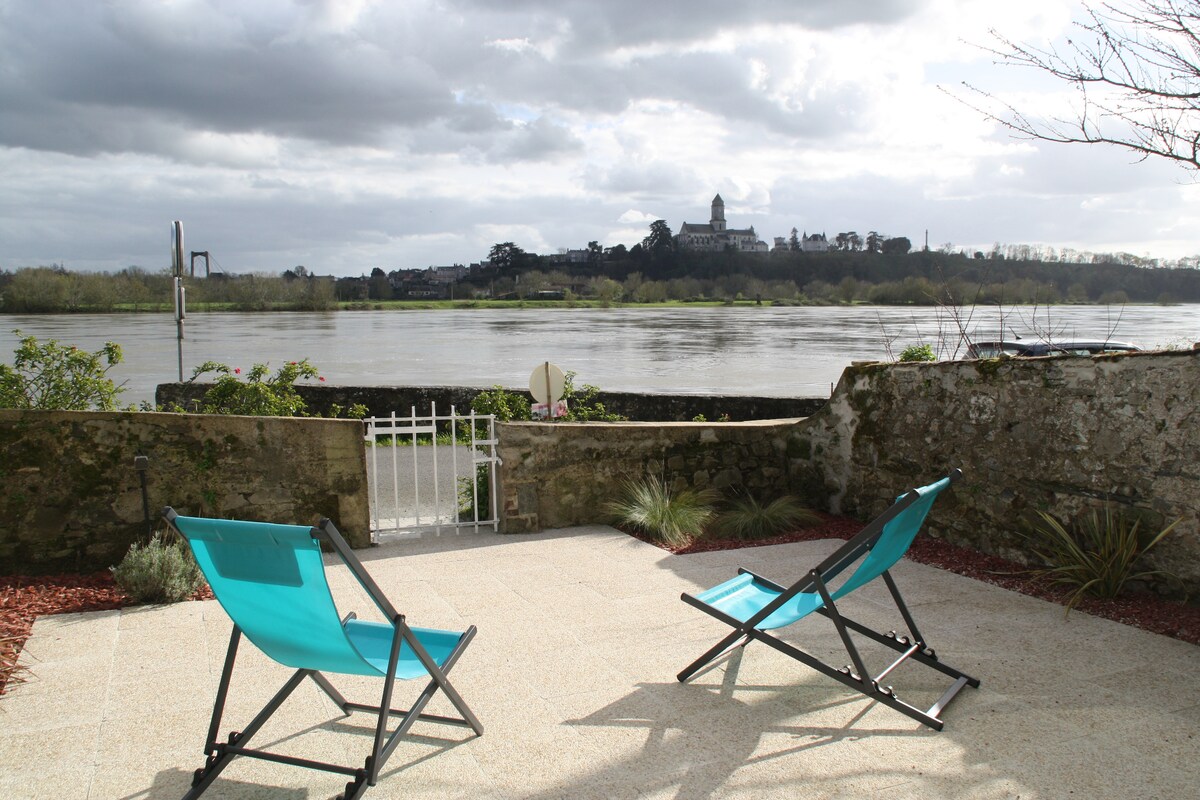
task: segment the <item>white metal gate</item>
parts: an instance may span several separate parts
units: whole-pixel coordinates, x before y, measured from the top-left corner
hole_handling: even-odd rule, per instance
[[[438,416],[435,404],[431,404],[429,415],[418,416],[415,405],[408,416],[371,417],[365,419],[368,456],[371,530],[373,541],[379,541],[380,534],[395,534],[430,529],[489,526],[494,530],[498,529],[495,465],[500,462],[496,454],[495,419],[494,415],[458,414],[452,405],[449,415]]]

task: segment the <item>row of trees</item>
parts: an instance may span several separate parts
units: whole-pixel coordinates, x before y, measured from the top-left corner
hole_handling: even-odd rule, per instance
[[[925,251],[900,256],[862,251],[811,253],[780,250],[768,254],[688,253],[673,261],[639,258],[632,252],[554,269],[535,257],[506,268],[478,269],[452,289],[454,298],[538,298],[550,292],[563,298],[642,303],[676,300],[761,300],[767,302],[827,304],[862,302],[882,304],[985,303],[1036,303],[1200,302],[1200,268],[1149,268],[1116,263],[1063,263]],[[114,273],[73,273],[57,267],[0,272],[0,312],[15,313],[170,309],[172,295],[170,274],[133,268]],[[278,309],[321,310],[335,308],[340,300],[386,300],[395,297],[386,275],[337,279],[287,271],[283,276],[232,275],[187,281],[189,309],[200,309],[210,304],[246,311]]]
[[[858,303],[885,305],[990,305],[1088,303],[1121,304],[1133,300],[1124,289],[1108,289],[1093,296],[1086,285],[1074,282],[1062,290],[1055,284],[1020,277],[1006,282],[974,283],[957,276],[940,282],[919,276],[874,283],[849,277],[833,282],[817,279],[802,283],[792,280],[766,280],[741,273],[711,278],[682,277],[663,280],[652,279],[639,272],[632,273],[622,280],[599,276],[581,282],[562,272],[533,270],[515,278],[502,278],[494,283],[496,290],[514,298],[534,298],[554,287],[573,286],[561,292],[566,301],[585,298],[608,303],[658,303],[670,301],[731,301],[746,300],[783,305],[832,305]],[[1158,302],[1177,302],[1175,295],[1165,292],[1154,299]]]
[[[150,272],[138,267],[131,267],[115,273],[84,273],[68,271],[60,267],[35,267],[0,273],[0,313],[107,312],[120,308],[134,311],[170,308],[173,302],[173,285],[170,271]],[[282,307],[298,310],[322,310],[336,307],[335,282],[331,279],[304,278],[300,280],[278,276],[252,274],[237,276],[216,275],[204,280],[186,281],[188,306],[194,308],[207,304],[222,304],[246,311],[265,310]]]
[[[727,252],[675,252],[671,257],[647,258],[644,251],[605,251],[605,258],[553,269],[532,258],[521,266],[479,273],[467,279],[467,285],[456,291],[456,296],[466,297],[469,286],[498,295],[532,296],[539,291],[568,288],[579,296],[593,295],[589,281],[603,277],[624,285],[631,276],[666,283],[688,279],[711,282],[713,288],[751,279],[766,284],[793,284],[810,300],[826,302],[829,293],[808,291],[812,284],[881,286],[871,299],[892,303],[932,302],[914,297],[911,291],[894,291],[896,286],[947,284],[956,280],[973,287],[1013,286],[1011,302],[1033,301],[1035,293],[1039,302],[1104,302],[1122,295],[1135,302],[1200,302],[1200,270],[1193,266],[1148,268],[1114,259],[1065,262],[1030,260],[1031,249],[995,247],[990,253],[977,252],[970,256],[948,247],[937,251],[918,251],[902,255],[856,250],[816,253],[776,250],[766,254]],[[706,290],[701,293],[708,297],[730,298],[738,292]],[[863,300],[871,293],[858,288],[845,300]],[[782,297],[768,291],[763,297]],[[1043,287],[1035,292],[1028,288],[1034,285]],[[681,299],[676,292],[669,299]]]

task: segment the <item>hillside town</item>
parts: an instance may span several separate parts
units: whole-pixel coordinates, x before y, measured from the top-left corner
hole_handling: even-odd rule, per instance
[[[564,249],[548,254],[527,253],[510,241],[493,246],[488,258],[471,264],[433,265],[422,268],[397,268],[374,267],[368,275],[336,279],[338,297],[343,300],[388,298],[417,300],[456,299],[455,286],[470,279],[486,279],[511,270],[542,268],[560,271],[579,279],[537,290],[540,299],[561,299],[569,293],[580,294],[588,278],[593,277],[604,263],[631,259],[636,262],[648,252],[670,252],[686,258],[688,254],[734,253],[744,255],[786,252],[813,253],[844,252],[907,253],[911,248],[911,242],[905,237],[889,238],[872,231],[864,238],[854,231],[839,233],[831,241],[824,232],[810,234],[793,228],[787,237],[775,236],[771,245],[759,237],[754,227],[732,228],[728,226],[724,201],[718,193],[711,202],[709,222],[703,223],[682,222],[677,233],[671,234],[666,220],[656,220],[645,240],[630,247],[619,245],[605,248],[593,241],[586,248]],[[300,267],[283,273],[285,278],[307,277],[307,269]],[[471,297],[493,297],[488,289],[471,289]]]

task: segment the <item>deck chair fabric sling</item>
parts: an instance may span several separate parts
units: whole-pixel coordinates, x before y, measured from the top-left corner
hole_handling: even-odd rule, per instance
[[[935,483],[906,492],[884,513],[798,581],[786,587],[742,568],[737,576],[694,596],[685,592],[681,599],[730,625],[734,630],[677,675],[682,683],[728,659],[752,641],[760,641],[822,673],[934,729],[942,730],[941,712],[965,686],[979,687],[979,680],[941,662],[921,634],[889,570],[910,548],[937,496],[961,476],[960,470],[956,470]],[[880,633],[846,616],[835,602],[880,577],[884,580],[909,633]],[[842,669],[835,668],[768,632],[795,624],[815,612],[833,622],[852,663]],[[900,700],[884,679],[909,658],[951,677],[953,683],[933,706],[924,711]],[[872,678],[850,634],[854,632],[901,654],[887,667]],[[857,562],[857,568],[838,585],[835,579]]]
[[[461,632],[410,627],[369,575],[331,521],[325,519],[316,527],[181,516],[169,507],[162,512],[167,522],[187,540],[214,594],[234,623],[205,745],[206,764],[195,772],[192,787],[183,800],[200,797],[235,756],[244,756],[347,775],[350,779],[341,798],[354,800],[377,782],[380,771],[403,737],[417,720],[470,727],[478,736],[484,728],[446,677],[477,631],[474,625]],[[368,711],[378,716],[370,752],[361,766],[343,766],[249,748],[251,738],[305,679],[310,678],[347,715],[354,711]],[[297,671],[245,728],[219,742],[221,719],[230,687],[237,650],[243,635],[273,660]],[[319,543],[326,542],[343,561],[389,622],[359,621],[353,612],[341,619],[327,581]],[[383,678],[380,704],[368,705],[347,701],[326,677],[325,672]],[[408,710],[391,708],[395,680],[427,679],[427,685]],[[462,716],[448,717],[423,713],[424,706],[440,690]],[[391,717],[402,718],[394,731],[388,732]]]

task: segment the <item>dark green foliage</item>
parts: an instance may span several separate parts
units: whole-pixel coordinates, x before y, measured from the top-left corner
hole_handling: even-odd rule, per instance
[[[157,532],[147,544],[134,543],[119,565],[111,568],[116,585],[135,601],[141,603],[170,603],[183,601],[193,596],[203,583],[203,575],[193,557],[189,547],[182,541],[164,541]]]
[[[936,356],[930,344],[923,344],[921,345],[912,345],[906,348],[900,353],[899,362],[933,362],[937,360]]]
[[[851,302],[933,305],[947,304],[1110,303],[1200,300],[1200,258],[1190,257],[1171,261],[1143,258],[1124,253],[1098,254],[1025,245],[1000,245],[971,257],[950,247],[904,252],[912,243],[904,236],[881,240],[878,252],[855,250],[820,253],[782,248],[769,253],[695,252],[678,249],[665,220],[657,220],[645,243],[605,250],[604,258],[563,266],[507,242],[495,245],[492,266],[472,275],[454,290],[454,297],[469,297],[473,291],[522,303],[518,285],[565,291],[567,282],[584,279],[589,287],[581,299],[639,302],[725,300],[739,296],[789,304],[838,304]],[[75,274],[58,267],[38,267],[0,273],[0,313],[171,309],[171,276],[132,268],[113,274]],[[372,279],[317,277],[298,267],[279,276],[222,274],[203,279],[186,279],[192,309],[231,308],[239,310],[331,309],[340,300],[369,304],[391,293],[386,276],[372,273]],[[618,290],[598,279],[620,282]],[[560,266],[566,279],[555,278]]]
[[[738,540],[754,540],[766,538],[797,529],[812,526],[821,520],[820,516],[800,503],[797,499],[791,496],[780,497],[768,503],[762,503],[753,496],[746,496],[734,501],[729,509],[721,513],[716,522],[715,528],[721,534]]]
[[[123,360],[120,346],[110,341],[94,353],[87,353],[74,346],[65,346],[52,339],[44,343],[31,336],[22,336],[19,330],[13,331],[21,340],[14,353],[14,365],[0,364],[0,408],[51,410],[92,410],[111,411],[117,409],[117,398],[121,391],[107,375],[108,370]]]
[[[587,384],[578,389],[574,385],[575,371],[568,371],[564,376],[564,389],[563,398],[567,404],[567,415],[556,419],[563,421],[624,421],[626,417],[608,412],[603,404],[597,400],[600,391],[598,387]],[[494,415],[497,421],[529,421],[532,415],[530,401],[525,395],[509,391],[497,385],[476,395],[471,404],[475,414]]]
[[[210,372],[220,375],[206,392],[201,404],[200,413],[260,416],[279,416],[302,417],[312,416],[306,403],[295,390],[295,382],[305,379],[325,380],[307,359],[285,363],[272,377],[268,375],[268,365],[256,364],[248,371],[244,381],[240,379],[241,370],[213,361],[205,362],[194,369],[191,380]],[[365,415],[366,407],[356,404],[344,412],[347,417],[360,418]],[[336,405],[331,408],[331,416],[338,416],[345,410]]]
[[[1087,595],[1108,600],[1118,596],[1129,581],[1171,578],[1168,573],[1152,570],[1134,571],[1136,562],[1175,528],[1177,520],[1147,539],[1141,533],[1141,519],[1131,522],[1122,511],[1106,506],[1101,510],[1094,509],[1069,527],[1045,512],[1038,512],[1039,522],[1024,537],[1029,543],[1033,553],[1047,566],[1031,570],[1032,574],[1049,579],[1052,584],[1068,588],[1070,592],[1067,604],[1068,612]]]
[[[476,414],[487,415],[494,415],[497,421],[527,421],[531,418],[530,401],[524,395],[508,391],[496,384],[491,390],[485,390],[476,395],[471,404],[472,409]]]
[[[585,383],[579,390],[574,387],[574,379],[577,373],[568,370],[564,377],[564,398],[567,403],[567,414],[559,419],[566,421],[582,422],[587,421],[604,421],[608,422],[623,421],[628,419],[621,415],[608,412],[603,404],[596,399],[600,391],[598,387]]]
[[[489,464],[479,464],[476,468],[474,477],[470,476],[460,476],[457,483],[458,517],[459,522],[472,522],[477,518],[483,520],[489,519],[491,515],[490,508],[490,497],[491,489],[490,480],[491,472]]]

